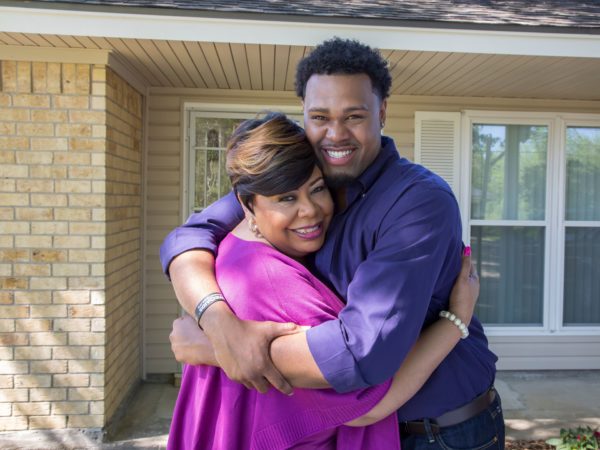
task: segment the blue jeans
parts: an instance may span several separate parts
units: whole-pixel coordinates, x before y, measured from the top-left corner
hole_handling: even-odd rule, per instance
[[[496,397],[487,409],[478,415],[456,425],[441,428],[439,434],[414,434],[401,436],[402,450],[435,450],[439,449],[448,450],[481,450],[488,449],[503,450],[505,442],[505,428],[500,397],[496,391]]]

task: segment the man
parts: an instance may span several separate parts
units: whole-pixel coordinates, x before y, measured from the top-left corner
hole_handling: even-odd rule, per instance
[[[457,203],[447,183],[422,167],[400,158],[392,140],[382,136],[391,81],[386,62],[379,53],[360,43],[336,38],[321,44],[297,66],[296,91],[303,102],[306,133],[324,167],[324,172],[336,198],[336,212],[324,246],[315,256],[313,270],[347,302],[338,319],[300,333],[290,324],[244,322],[235,317],[224,302],[217,301],[201,312],[198,323],[212,345],[216,359],[229,377],[264,392],[270,384],[287,393],[291,389],[285,378],[298,387],[332,387],[340,393],[380,383],[394,375],[424,327],[432,323],[447,306],[449,295],[461,265],[461,222]],[[398,411],[403,448],[503,448],[504,430],[500,401],[493,387],[496,356],[490,351],[480,323],[474,318],[469,327],[470,336],[457,345],[417,394]],[[218,240],[241,219],[241,213],[232,194],[208,208],[169,235],[160,251],[163,267],[170,274],[178,299],[192,315],[199,301],[219,292],[213,273],[213,255]],[[180,338],[175,329],[173,346],[205,342],[199,329],[195,337]],[[274,366],[264,349],[269,349]]]

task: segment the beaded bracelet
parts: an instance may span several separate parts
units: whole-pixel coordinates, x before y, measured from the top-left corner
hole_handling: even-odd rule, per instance
[[[226,301],[220,292],[216,292],[207,295],[198,303],[195,309],[195,317],[197,321],[198,326],[202,331],[202,328],[200,324],[200,320],[205,311],[213,304],[219,301]]]
[[[447,311],[440,311],[439,316],[445,318],[449,320],[458,327],[461,333],[461,339],[466,339],[469,335],[469,331],[467,326],[454,314]]]

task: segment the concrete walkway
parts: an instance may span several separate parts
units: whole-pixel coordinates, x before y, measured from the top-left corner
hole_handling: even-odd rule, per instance
[[[499,372],[496,386],[502,398],[507,429],[507,440],[524,440],[544,439],[558,435],[560,428],[587,425],[600,428],[600,371],[549,371],[545,372]],[[5,450],[112,449],[166,449],[167,434],[178,389],[167,384],[143,384],[131,403],[127,411],[112,435],[105,438],[105,443],[99,443],[97,435],[93,436],[60,431],[46,432],[27,432],[0,434],[0,448]]]

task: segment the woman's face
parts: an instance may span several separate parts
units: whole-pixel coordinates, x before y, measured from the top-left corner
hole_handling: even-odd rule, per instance
[[[326,231],[332,218],[334,206],[330,193],[324,181],[322,173],[319,168],[315,167],[308,181],[296,190],[273,196],[267,196],[255,195],[252,202],[256,224],[262,236],[281,252],[293,258],[298,259],[318,250],[323,245]]]

